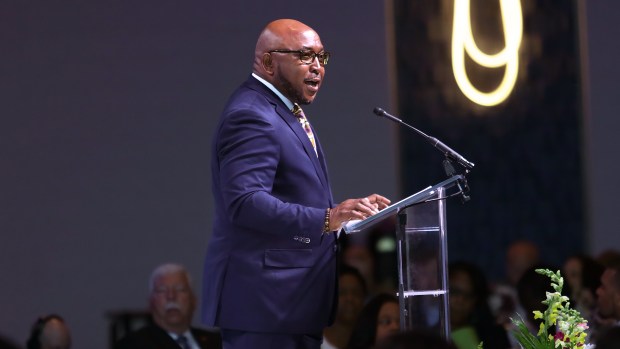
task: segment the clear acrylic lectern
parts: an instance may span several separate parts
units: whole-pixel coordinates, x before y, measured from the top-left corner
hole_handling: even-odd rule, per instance
[[[460,175],[456,175],[438,184],[427,188],[385,208],[375,215],[361,221],[350,222],[342,228],[347,233],[355,233],[370,227],[390,216],[398,215],[396,232],[399,279],[398,292],[401,316],[401,331],[416,329],[433,332],[448,340],[450,332],[448,296],[446,213],[445,201],[447,190],[455,186],[461,187],[466,179]]]

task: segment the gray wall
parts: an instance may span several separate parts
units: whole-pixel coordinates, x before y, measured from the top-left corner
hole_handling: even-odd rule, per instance
[[[142,308],[146,303],[146,279],[151,269],[160,262],[177,261],[188,265],[199,290],[202,259],[208,241],[212,207],[210,193],[209,152],[212,127],[229,93],[249,74],[254,42],[264,23],[283,16],[301,19],[315,28],[334,55],[327,72],[327,80],[315,104],[306,110],[326,149],[335,196],[339,200],[376,191],[397,198],[396,142],[392,126],[371,116],[373,106],[390,108],[383,3],[379,1],[252,2],[248,1],[114,2],[92,0],[74,3],[10,1],[0,3],[0,247],[0,332],[24,343],[31,323],[41,313],[58,312],[66,317],[73,330],[76,348],[100,349],[107,347],[106,311]],[[610,1],[588,1],[588,27],[590,106],[587,182],[591,199],[591,249],[595,252],[608,247],[620,247],[617,213],[619,185],[613,185],[618,169],[618,98],[615,83],[620,78],[618,45],[614,41],[620,30],[616,19],[620,4]]]
[[[208,241],[213,208],[210,191],[209,154],[212,128],[230,92],[250,74],[256,36],[269,20],[284,17],[298,18],[314,27],[334,56],[327,69],[326,82],[314,105],[305,109],[327,152],[335,198],[340,200],[376,191],[392,197],[396,196],[394,149],[391,126],[371,114],[374,106],[389,107],[383,6],[382,2],[326,1],[303,2],[273,1],[269,3],[249,1],[130,2],[88,1],[61,4],[57,2],[5,1],[0,4],[0,164],[0,276],[0,332],[23,344],[36,316],[54,311],[66,317],[73,331],[75,347],[99,349],[107,347],[106,311],[143,308],[146,304],[146,280],[153,267],[161,262],[176,261],[188,265],[199,291],[205,247]]]
[[[620,172],[620,112],[620,93],[617,85],[620,80],[620,47],[614,38],[620,37],[620,26],[618,20],[620,5],[617,1],[608,0],[606,1],[587,1],[587,46],[589,63],[587,67],[587,80],[589,80],[589,115],[586,132],[589,142],[588,149],[584,149],[589,159],[586,170],[587,188],[590,195],[590,250],[595,253],[612,248],[620,251],[620,216],[617,211],[620,206],[620,187],[617,176]]]

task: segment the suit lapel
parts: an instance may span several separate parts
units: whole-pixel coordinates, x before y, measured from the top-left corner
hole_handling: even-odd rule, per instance
[[[315,131],[315,141],[317,145],[317,153],[315,153],[314,149],[305,131],[297,119],[292,112],[282,105],[276,104],[276,111],[285,122],[286,122],[302,144],[306,153],[306,154],[312,163],[319,178],[324,188],[329,192],[329,185],[327,181],[327,174],[319,160],[319,158],[323,159],[323,154]]]
[[[326,160],[318,137],[313,127],[314,137],[315,135],[315,141],[317,146],[318,160],[320,164],[325,181],[326,190],[329,192],[329,197],[330,205],[333,205],[333,198],[331,190],[331,187],[329,183],[329,176],[327,168]]]
[[[332,196],[327,177],[327,169],[318,137],[313,127],[317,148],[318,157],[305,131],[295,116],[277,96],[263,84],[252,76],[246,81],[246,86],[263,94],[275,107],[276,112],[288,125],[302,144],[307,155],[313,165],[322,185],[329,194],[330,204],[332,204]]]

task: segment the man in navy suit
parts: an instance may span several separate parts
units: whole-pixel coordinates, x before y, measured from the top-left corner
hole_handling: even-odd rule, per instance
[[[293,112],[298,106],[312,103],[323,81],[329,57],[317,33],[305,24],[287,18],[269,23],[257,40],[252,75],[233,94],[223,112],[215,132],[212,150],[212,187],[215,204],[215,219],[205,261],[203,314],[206,325],[221,327],[224,348],[276,348],[281,349],[320,348],[323,328],[332,323],[336,299],[337,276],[336,271],[337,231],[345,221],[369,217],[388,205],[390,200],[376,194],[363,198],[347,200],[337,205],[333,203],[324,154],[315,131]]]

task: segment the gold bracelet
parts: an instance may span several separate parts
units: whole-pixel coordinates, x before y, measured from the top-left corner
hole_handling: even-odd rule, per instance
[[[330,232],[329,226],[330,226],[331,208],[327,208],[326,211],[324,223],[324,227],[323,232],[326,233]]]

